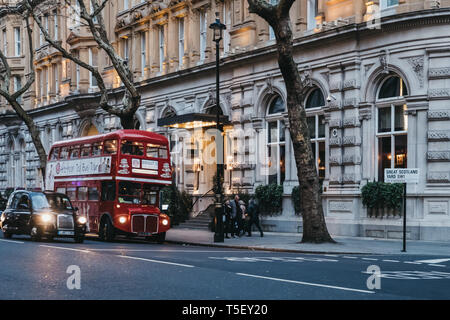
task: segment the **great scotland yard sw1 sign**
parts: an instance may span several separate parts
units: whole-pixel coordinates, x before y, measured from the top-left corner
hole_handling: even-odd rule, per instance
[[[419,183],[419,168],[411,168],[407,169],[384,169],[384,183],[404,183],[403,190],[403,247],[402,252],[406,252],[406,185],[409,183]]]
[[[417,168],[412,168],[408,169],[385,169],[384,174],[384,182],[389,183],[419,183],[419,169]]]

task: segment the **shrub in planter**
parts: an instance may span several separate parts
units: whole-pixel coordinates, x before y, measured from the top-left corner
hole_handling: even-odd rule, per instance
[[[389,209],[393,215],[395,211],[400,208],[402,204],[402,200],[403,188],[402,184],[391,184],[380,182],[369,182],[361,189],[361,193],[363,205],[367,207],[368,211],[368,216],[373,216],[382,217]]]
[[[260,210],[261,210],[261,214],[266,215],[275,215],[280,214],[282,209],[282,205],[283,187],[277,184],[271,184],[267,185],[261,185],[256,188],[255,192],[255,196],[258,201]]]
[[[300,188],[299,186],[295,186],[292,190],[291,198],[293,203],[293,205],[295,212],[296,215],[300,215],[301,213],[301,203],[300,192]]]
[[[183,222],[189,218],[189,214],[192,209],[192,198],[186,191],[180,192],[174,183],[171,186],[166,187],[161,190],[162,196],[162,200],[161,204],[168,204],[168,211],[165,213],[171,218],[171,225],[177,225],[181,222]]]

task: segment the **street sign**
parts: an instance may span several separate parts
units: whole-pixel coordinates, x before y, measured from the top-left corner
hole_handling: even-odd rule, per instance
[[[410,168],[406,169],[385,169],[384,174],[384,182],[389,183],[419,183],[419,169],[417,168]]]
[[[419,168],[410,168],[406,169],[384,169],[384,183],[404,183],[403,190],[403,248],[402,252],[406,252],[406,187],[408,183],[419,183]]]

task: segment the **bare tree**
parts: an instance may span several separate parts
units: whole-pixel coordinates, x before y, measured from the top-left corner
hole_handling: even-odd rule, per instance
[[[316,169],[315,158],[313,154],[307,124],[307,119],[304,104],[304,97],[305,87],[302,81],[296,64],[293,57],[293,38],[289,13],[291,7],[295,0],[279,0],[278,4],[271,5],[265,0],[248,0],[250,14],[254,13],[266,20],[273,29],[275,35],[278,54],[278,63],[287,91],[287,106],[290,125],[289,129],[292,140],[300,188],[300,193],[303,224],[303,235],[302,242],[313,242],[317,243],[328,242],[334,242],[327,229],[324,217],[319,179]]]
[[[4,97],[13,109],[17,116],[25,123],[27,127],[39,158],[40,164],[39,168],[42,174],[42,177],[45,177],[45,172],[47,160],[47,155],[42,143],[39,130],[36,126],[33,119],[23,108],[18,99],[26,92],[27,92],[35,80],[34,66],[33,61],[34,54],[32,38],[32,30],[30,26],[30,13],[26,10],[13,10],[11,9],[8,14],[21,14],[26,24],[29,52],[29,73],[27,77],[26,83],[14,92],[11,93],[11,69],[5,54],[0,49],[0,59],[1,63],[0,70],[0,95]]]
[[[100,3],[95,0],[87,0],[92,2],[93,13],[89,13],[83,0],[77,0],[80,10],[79,14],[81,18],[88,27],[99,47],[104,50],[111,60],[113,66],[124,85],[124,95],[122,102],[123,106],[116,107],[108,104],[108,95],[109,91],[98,69],[79,59],[63,47],[61,43],[52,39],[37,14],[36,10],[32,10],[32,0],[24,0],[27,7],[32,13],[34,19],[42,33],[46,41],[53,47],[62,53],[63,57],[68,59],[91,72],[96,79],[101,96],[99,106],[108,113],[119,117],[123,128],[130,129],[134,129],[134,117],[136,112],[140,105],[141,100],[141,96],[133,82],[133,75],[125,60],[117,54],[113,46],[109,40],[103,18],[101,12],[110,0],[104,0]],[[65,0],[66,4],[70,6],[69,0]]]

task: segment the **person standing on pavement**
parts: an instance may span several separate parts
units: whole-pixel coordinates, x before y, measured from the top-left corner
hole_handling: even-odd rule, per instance
[[[259,210],[257,200],[252,197],[249,202],[249,206],[248,207],[247,212],[250,217],[250,219],[247,230],[248,234],[249,235],[246,236],[251,237],[251,233],[252,225],[255,225],[260,232],[261,237],[263,237],[263,232],[260,224],[259,217]]]
[[[242,230],[242,235],[244,235],[247,228],[247,222],[246,217],[247,215],[245,203],[243,200],[239,200],[239,203],[241,211],[241,221],[239,235],[240,237],[241,235],[240,231],[241,233]]]
[[[228,198],[225,202],[224,207],[223,205],[224,211],[225,221],[224,226],[225,238],[231,238],[227,235],[230,231],[233,235],[232,231],[231,212],[230,200]]]
[[[242,214],[239,203],[239,196],[235,194],[234,200],[230,200],[231,214],[230,213],[231,221],[231,237],[235,238],[233,237],[239,236],[240,232],[240,228],[239,227],[241,222]]]

